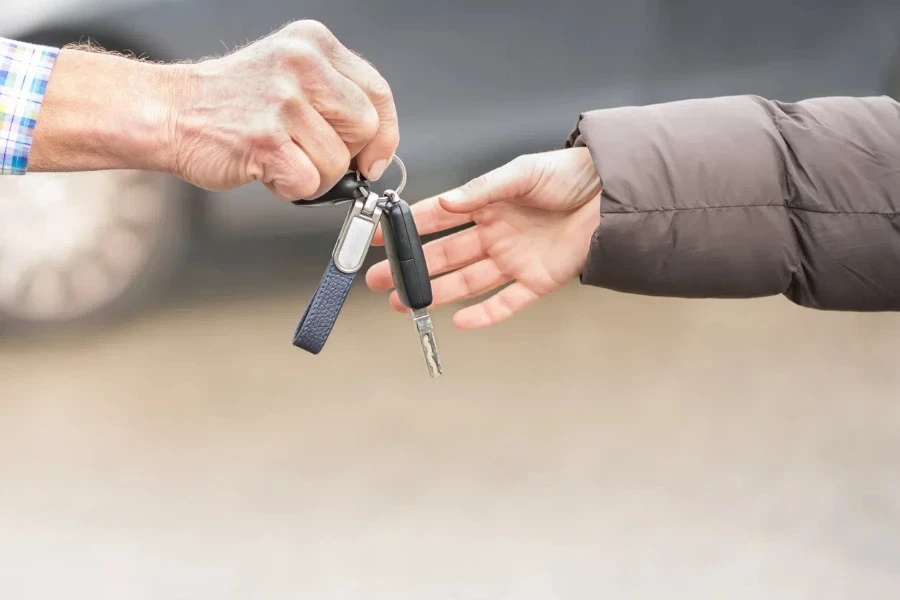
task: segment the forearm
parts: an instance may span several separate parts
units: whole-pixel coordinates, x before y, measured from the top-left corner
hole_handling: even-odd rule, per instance
[[[178,93],[181,74],[180,67],[144,62],[110,54],[72,49],[65,49],[60,52],[50,78],[33,141],[29,167],[29,171],[79,171],[117,169],[135,169],[171,171],[173,160],[172,152],[173,110]]]
[[[582,277],[585,283],[633,293],[688,297],[752,297],[783,294],[799,304],[818,308],[848,310],[900,310],[900,106],[888,99],[825,99],[786,105],[752,97],[734,97],[587,113],[570,142],[589,146],[603,183],[602,214]]]

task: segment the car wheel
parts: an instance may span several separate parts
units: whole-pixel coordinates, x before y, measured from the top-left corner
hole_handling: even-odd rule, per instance
[[[163,174],[127,171],[106,171],[74,174],[33,174],[23,177],[7,177],[0,179],[0,319],[6,323],[31,329],[105,319],[130,313],[161,291],[183,257],[191,232],[190,213],[183,183]]]

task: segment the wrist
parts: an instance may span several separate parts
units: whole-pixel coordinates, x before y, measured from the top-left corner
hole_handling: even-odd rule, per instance
[[[576,192],[574,196],[580,198],[580,203],[573,221],[575,229],[572,233],[572,239],[577,241],[580,246],[579,251],[586,261],[591,242],[600,225],[601,217],[601,205],[603,185],[590,152],[587,148],[580,147],[567,150],[577,156],[581,168],[577,170],[573,181],[575,185]]]
[[[217,127],[210,123],[210,114],[215,112],[209,98],[219,98],[215,85],[211,85],[218,74],[216,67],[219,61],[207,60],[197,63],[166,65],[163,72],[166,105],[165,124],[160,130],[162,137],[159,142],[165,146],[165,152],[162,158],[165,162],[165,170],[191,182],[187,167],[191,156],[196,153],[196,148],[204,136],[215,136]]]
[[[185,118],[187,109],[192,103],[191,96],[196,85],[197,77],[190,65],[173,65],[152,65],[154,73],[148,74],[156,83],[157,96],[151,100],[151,104],[156,106],[149,109],[148,118],[156,123],[154,130],[156,135],[149,142],[152,148],[154,170],[179,175],[179,156],[184,140],[183,122]]]
[[[186,80],[184,66],[149,63],[125,59],[129,63],[127,80],[132,88],[122,105],[126,112],[119,115],[121,123],[118,127],[114,119],[109,120],[113,129],[109,133],[111,144],[123,168],[148,170],[172,173],[175,169],[177,149],[177,121],[182,111]]]

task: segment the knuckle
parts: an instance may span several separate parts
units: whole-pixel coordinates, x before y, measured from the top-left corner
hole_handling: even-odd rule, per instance
[[[287,34],[294,35],[299,35],[304,26],[303,24],[304,20],[295,20],[290,22],[283,27],[281,31]]]
[[[505,298],[500,295],[498,295],[491,299],[494,301],[486,303],[486,308],[489,316],[492,322],[496,322],[501,320],[510,315],[511,311]]]
[[[286,108],[292,108],[299,100],[300,94],[300,90],[295,80],[286,76],[274,76],[267,85],[266,95],[271,103],[277,107]]]
[[[338,157],[335,161],[335,170],[339,179],[342,176],[348,171],[353,158],[350,151],[346,145],[341,145],[340,153]]]
[[[467,191],[478,191],[483,190],[489,187],[491,183],[491,178],[489,174],[483,174],[478,176],[467,184],[466,185]]]
[[[307,199],[312,197],[318,189],[319,185],[318,173],[313,170],[306,168],[298,161],[294,155],[287,151],[287,145],[283,145],[280,149],[273,152],[267,159],[266,177],[276,182],[276,188],[281,190],[285,197],[289,199]]]
[[[295,119],[297,115],[303,114],[303,101],[299,92],[292,89],[283,90],[278,99],[280,106],[280,114],[283,121],[288,123]]]
[[[460,273],[461,282],[461,286],[464,291],[465,295],[471,295],[475,293],[475,283],[473,275],[474,274],[467,270],[461,270]]]
[[[317,69],[324,61],[324,59],[314,46],[305,41],[291,40],[282,44],[278,48],[278,52],[280,60],[280,65],[288,70],[293,70],[308,71]]]
[[[437,271],[444,268],[450,264],[450,258],[446,246],[442,244],[436,247],[432,254],[432,260],[430,264],[432,267],[432,271]]]
[[[271,37],[271,39],[283,39],[293,37],[299,37],[300,21],[291,21],[283,26],[280,30],[276,31]]]
[[[377,135],[380,124],[378,114],[372,107],[370,110],[365,110],[357,117],[356,132],[359,141],[366,142],[370,141]]]
[[[258,151],[267,154],[271,154],[278,153],[281,149],[283,145],[282,135],[274,129],[267,129],[255,133],[252,138],[252,146]]]
[[[306,32],[310,37],[319,38],[331,36],[330,30],[321,22],[314,19],[304,19],[299,22],[302,31]]]
[[[312,93],[308,96],[307,100],[311,109],[315,112],[321,115],[327,119],[331,114],[331,104],[329,100],[321,94]]]
[[[322,23],[313,19],[300,19],[292,22],[285,28],[287,32],[296,37],[307,39],[314,39],[322,35],[327,31],[327,27]]]
[[[313,42],[326,51],[330,52],[336,49],[340,43],[335,36],[327,26],[320,22],[315,20],[304,20],[298,22],[298,35]]]
[[[304,164],[300,161],[295,161],[292,165],[288,177],[292,180],[294,192],[299,199],[308,199],[314,197],[319,188],[321,181],[319,173],[314,169],[308,161]]]
[[[328,159],[321,162],[318,166],[318,170],[320,174],[322,183],[327,183],[331,186],[346,173],[349,168],[352,156],[345,145],[339,144],[340,147],[332,150]]]
[[[373,101],[379,106],[383,106],[393,104],[393,95],[391,87],[385,79],[378,74],[369,84],[369,94]]]

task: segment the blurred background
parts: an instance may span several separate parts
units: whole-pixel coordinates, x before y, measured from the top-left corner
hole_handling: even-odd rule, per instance
[[[446,376],[429,381],[411,323],[358,280],[327,348],[316,358],[291,347],[289,338],[327,262],[345,207],[299,209],[268,197],[260,186],[209,195],[162,176],[131,172],[0,179],[0,597],[117,599],[428,598],[894,598],[900,596],[900,378],[895,360],[900,316],[806,312],[781,299],[700,302],[632,297],[573,285],[488,332],[454,331],[449,308],[432,311]],[[394,89],[402,126],[401,155],[410,169],[409,200],[441,192],[521,154],[561,147],[581,110],[748,92],[787,101],[822,95],[900,95],[900,4],[895,0],[601,0],[424,2],[407,0],[35,0],[0,9],[0,36],[55,45],[84,40],[164,61],[219,54],[297,18],[319,19],[380,69]]]

